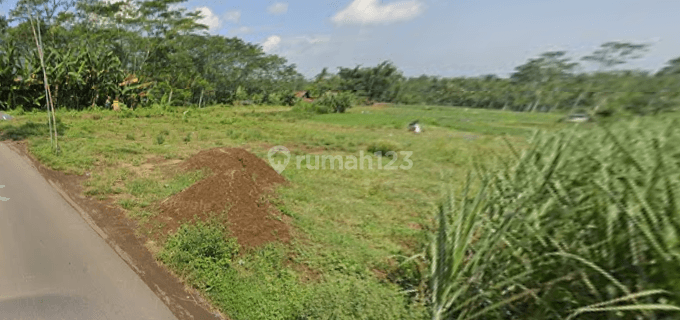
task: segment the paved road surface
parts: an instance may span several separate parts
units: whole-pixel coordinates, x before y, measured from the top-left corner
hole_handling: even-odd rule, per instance
[[[21,157],[4,144],[0,143],[0,187],[0,215],[0,319],[126,319],[176,319],[166,306],[116,253],[50,185],[32,166],[27,159]]]

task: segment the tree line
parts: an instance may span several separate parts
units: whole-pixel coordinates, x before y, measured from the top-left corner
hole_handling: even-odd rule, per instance
[[[326,69],[312,79],[306,79],[285,58],[264,52],[261,46],[233,38],[206,33],[207,26],[200,24],[201,13],[186,10],[180,6],[186,0],[126,0],[117,2],[93,0],[19,0],[8,16],[0,19],[0,108],[39,108],[44,105],[46,93],[37,46],[41,46],[53,102],[57,107],[77,109],[106,105],[108,101],[116,99],[129,106],[141,106],[153,104],[183,105],[231,104],[246,101],[256,104],[295,104],[294,91],[305,89],[313,97],[322,97],[324,93],[341,91],[351,93],[364,103],[383,102],[455,106],[522,111],[585,110],[605,114],[620,110],[640,114],[656,113],[675,108],[680,100],[680,58],[669,61],[666,67],[657,73],[638,70],[622,70],[618,67],[641,57],[650,47],[646,44],[607,42],[591,54],[581,58],[581,63],[598,65],[597,72],[578,72],[580,63],[569,59],[565,51],[546,52],[517,67],[508,79],[492,75],[472,77],[406,76],[388,60],[372,67],[339,67],[335,74]]]
[[[680,104],[680,58],[669,61],[665,67],[656,73],[638,70],[622,70],[617,67],[642,56],[649,46],[645,44],[638,44],[622,42],[607,42],[591,54],[580,58],[583,62],[596,64],[599,68],[594,72],[577,72],[580,64],[567,58],[567,51],[552,51],[543,53],[516,67],[508,79],[493,74],[474,77],[454,77],[450,78],[424,75],[417,77],[405,77],[389,60],[374,67],[339,68],[338,74],[330,74],[326,68],[306,86],[310,93],[315,94],[328,90],[349,90],[365,100],[406,104],[419,104],[468,107],[519,111],[546,112],[557,110],[583,111],[607,115],[617,111],[623,111],[636,114],[648,114],[671,110]]]
[[[95,105],[102,106],[108,100],[117,99],[130,106],[157,103],[180,105],[228,103],[260,95],[260,102],[268,100],[276,104],[285,103],[294,90],[300,88],[304,81],[303,76],[283,57],[264,53],[261,47],[239,39],[207,34],[206,26],[199,23],[200,15],[178,6],[185,0],[129,0],[117,2],[90,0],[20,0],[8,16],[0,19],[0,102],[0,108],[39,108],[44,102],[43,79],[37,47],[38,37],[42,48],[47,76],[55,105],[66,108],[80,109]]]

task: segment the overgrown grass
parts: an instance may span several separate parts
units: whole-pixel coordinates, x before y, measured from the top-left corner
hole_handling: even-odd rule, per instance
[[[287,255],[285,247],[269,245],[243,257],[237,255],[239,249],[235,239],[226,237],[224,227],[215,223],[207,224],[199,222],[194,225],[184,225],[168,239],[163,250],[158,256],[161,260],[187,279],[194,286],[204,291],[215,304],[235,319],[316,319],[332,317],[336,319],[407,319],[422,318],[424,314],[423,310],[414,310],[405,307],[407,302],[396,290],[371,278],[361,278],[339,275],[330,277],[331,281],[319,284],[313,283],[302,283],[294,270],[284,265]]]
[[[174,268],[206,291],[212,300],[234,319],[285,318],[296,316],[312,319],[333,317],[375,319],[422,317],[424,290],[419,285],[418,268],[396,266],[400,258],[418,252],[426,242],[434,205],[440,197],[441,172],[445,172],[456,181],[462,181],[474,164],[488,163],[492,156],[509,157],[511,153],[503,141],[502,134],[522,149],[533,128],[557,128],[559,116],[451,108],[401,106],[392,108],[355,107],[343,114],[319,115],[292,112],[286,107],[212,107],[196,109],[156,107],[122,113],[98,110],[60,113],[65,127],[59,139],[63,153],[59,156],[52,154],[48,136],[37,133],[21,136],[29,141],[29,150],[50,167],[68,172],[92,174],[86,189],[91,196],[115,198],[151,235],[159,229],[145,224],[155,212],[153,204],[201,179],[201,173],[179,173],[166,169],[165,161],[185,159],[201,150],[219,146],[246,147],[264,159],[270,146],[285,145],[294,155],[324,155],[357,156],[373,148],[412,152],[413,166],[408,170],[311,170],[303,165],[298,169],[293,158],[282,175],[292,183],[277,190],[276,204],[281,211],[292,218],[295,238],[290,246],[272,246],[253,251],[240,251],[238,258],[230,257],[228,268],[213,261],[192,269]],[[19,129],[30,121],[42,124],[45,114],[32,112],[0,127],[3,132]],[[419,118],[426,131],[416,135],[406,130],[407,123]],[[164,243],[166,253],[178,250],[179,244]],[[404,158],[400,153],[395,165],[403,164]],[[375,164],[379,158],[367,153]],[[158,165],[148,159],[161,159]],[[403,288],[416,291],[399,293]]]

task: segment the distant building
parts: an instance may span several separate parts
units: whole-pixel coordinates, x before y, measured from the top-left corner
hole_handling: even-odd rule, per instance
[[[299,91],[295,93],[295,97],[298,98],[307,99],[311,99],[311,96],[310,96],[308,91]]]

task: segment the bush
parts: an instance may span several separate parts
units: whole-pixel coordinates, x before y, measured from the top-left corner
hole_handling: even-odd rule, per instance
[[[272,105],[276,106],[284,104],[283,103],[282,94],[278,93],[270,93],[272,94],[268,94],[266,98],[266,102],[268,105]]]
[[[280,94],[281,103],[287,106],[295,106],[297,103],[301,101],[301,99],[297,97],[296,97],[294,92],[286,92]]]
[[[158,145],[162,145],[165,141],[165,135],[164,135],[161,133],[156,136],[156,141]]]
[[[293,111],[298,112],[311,113],[322,114],[326,114],[331,112],[331,109],[329,107],[318,104],[302,101],[300,101],[294,106]]]
[[[348,92],[335,93],[331,92],[326,92],[318,99],[314,101],[314,104],[317,105],[319,110],[329,110],[329,112],[340,113],[344,113],[348,109],[352,107],[356,99],[354,95]]]

